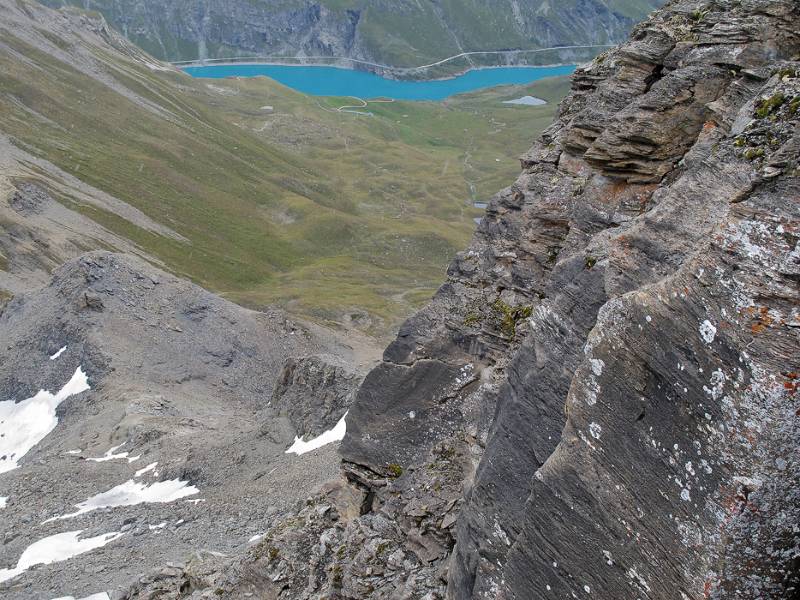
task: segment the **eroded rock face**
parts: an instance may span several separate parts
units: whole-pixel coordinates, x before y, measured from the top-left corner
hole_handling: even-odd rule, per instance
[[[235,559],[199,588],[225,597],[336,598],[672,599],[793,597],[798,587],[798,458],[800,343],[800,171],[800,5],[790,0],[697,1],[677,0],[635,29],[630,41],[577,71],[558,119],[524,157],[520,179],[493,199],[470,247],[452,262],[448,280],[430,304],[407,322],[358,392],[341,449],[345,478],[361,495],[360,516],[352,518],[352,504],[320,493],[298,512],[281,519],[245,559]],[[311,553],[310,567],[298,575],[306,551]]]
[[[299,437],[315,437],[332,428],[345,414],[352,403],[361,380],[360,376],[350,370],[344,362],[333,356],[315,356],[288,359],[275,385],[269,404],[280,414],[287,416]]]

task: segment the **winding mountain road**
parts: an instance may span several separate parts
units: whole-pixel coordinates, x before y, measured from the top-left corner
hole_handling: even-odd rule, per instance
[[[348,57],[330,56],[255,56],[207,59],[203,60],[173,62],[172,64],[179,67],[199,66],[211,63],[225,64],[252,61],[264,62],[275,61],[300,60],[304,61],[315,60],[342,60],[357,64],[404,73],[410,73],[424,70],[451,62],[458,59],[476,55],[527,54],[539,53],[556,50],[603,48],[609,48],[613,45],[570,45],[526,50],[512,50],[478,51],[463,52],[432,63],[413,67],[398,67],[371,62]]]

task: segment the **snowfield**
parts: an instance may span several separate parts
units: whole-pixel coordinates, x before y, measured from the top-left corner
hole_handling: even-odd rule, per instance
[[[125,534],[118,532],[113,532],[89,538],[78,539],[83,530],[77,530],[57,534],[41,539],[27,547],[19,559],[16,567],[9,569],[0,569],[0,582],[4,582],[21,574],[34,565],[60,562],[103,546],[119,538]]]
[[[137,505],[143,503],[166,503],[199,493],[198,488],[178,479],[154,482],[150,485],[130,480],[107,491],[96,495],[76,505],[76,512],[47,519],[44,523],[75,517],[98,509]]]
[[[19,460],[50,433],[58,424],[56,409],[67,398],[90,389],[87,376],[79,366],[70,380],[55,394],[41,389],[36,395],[21,402],[8,401],[0,402],[0,474],[19,467]]]

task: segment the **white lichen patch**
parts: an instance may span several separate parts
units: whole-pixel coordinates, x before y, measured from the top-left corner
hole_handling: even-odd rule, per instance
[[[724,391],[724,384],[726,380],[726,377],[724,373],[721,369],[713,370],[710,380],[710,386],[712,387],[703,386],[703,391],[713,399],[716,400],[720,399],[723,395]]]
[[[496,519],[494,522],[494,535],[499,539],[507,546],[511,546],[511,541],[506,533],[502,528]]]
[[[584,402],[589,406],[593,406],[597,403],[597,399],[600,389],[598,383],[591,377],[586,379],[586,383],[584,387]]]
[[[475,378],[474,373],[474,367],[471,363],[465,364],[467,365],[462,366],[456,379],[455,384],[456,387],[460,388],[467,384]]]
[[[590,359],[590,363],[592,372],[595,376],[601,376],[605,365],[604,361],[600,359]]]
[[[578,437],[587,445],[593,450],[597,448],[594,445],[584,433],[583,431],[578,431]]]
[[[647,582],[634,568],[630,568],[627,572],[627,576],[640,587],[645,591],[649,593],[651,589]]]
[[[699,331],[700,335],[705,342],[709,344],[713,342],[715,338],[717,329],[707,318],[700,324]]]

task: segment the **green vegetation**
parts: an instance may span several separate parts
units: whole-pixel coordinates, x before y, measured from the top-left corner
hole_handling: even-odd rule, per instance
[[[767,117],[781,106],[786,101],[784,94],[778,92],[769,98],[763,99],[757,104],[755,113],[758,118],[765,118]]]
[[[389,473],[392,478],[398,478],[402,475],[404,471],[401,465],[394,463],[389,464],[387,468]]]
[[[473,312],[469,312],[464,319],[464,325],[471,326],[475,326],[479,325],[481,321],[481,317],[479,313]]]
[[[336,110],[353,100],[307,97],[267,79],[196,80],[179,73],[154,71],[109,49],[91,48],[116,89],[31,46],[0,26],[4,46],[0,51],[0,129],[19,146],[93,186],[124,201],[186,238],[187,242],[151,232],[113,213],[73,199],[55,182],[44,181],[59,201],[128,239],[175,272],[244,305],[258,308],[275,303],[305,317],[340,324],[346,314],[367,313],[363,328],[380,335],[427,300],[443,279],[447,262],[468,242],[481,211],[471,206],[511,182],[519,170],[517,158],[552,120],[558,99],[568,90],[566,79],[544,80],[528,87],[502,88],[457,97],[442,103],[370,103],[371,118]],[[530,93],[550,102],[540,107],[502,105],[502,100]]]
[[[690,13],[690,17],[692,21],[698,22],[702,21],[708,13],[708,10],[696,9]]]
[[[755,160],[764,156],[765,152],[763,148],[748,148],[744,153],[744,157],[749,160]]]
[[[493,302],[492,307],[498,317],[500,330],[507,339],[515,339],[517,322],[530,317],[532,313],[532,306],[510,306],[498,298]]]
[[[13,294],[5,290],[0,289],[0,312],[4,306],[13,298]]]

